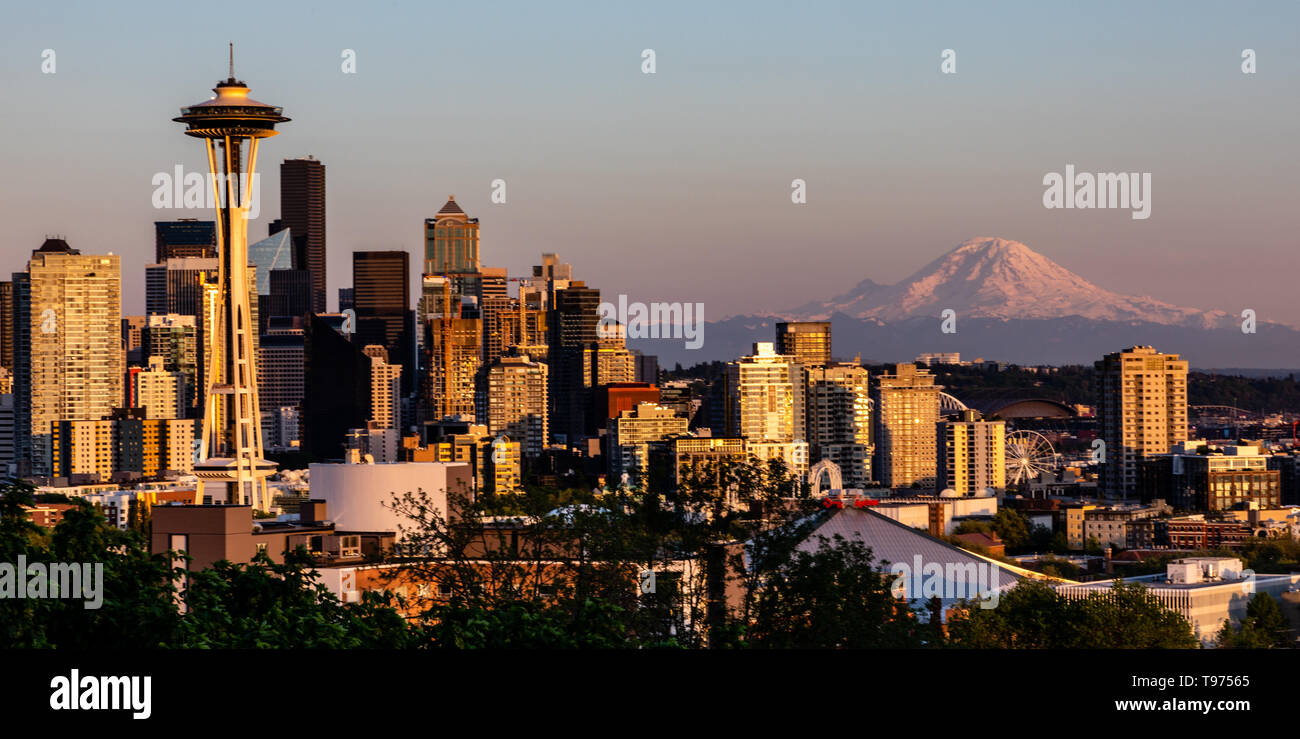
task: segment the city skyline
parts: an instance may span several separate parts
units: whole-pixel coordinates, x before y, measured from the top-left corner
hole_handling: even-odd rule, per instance
[[[1291,251],[1294,148],[1285,145],[1298,102],[1286,92],[1300,73],[1300,57],[1283,32],[1296,8],[1270,6],[1256,15],[1210,9],[1181,21],[1176,34],[1159,7],[1124,8],[1125,24],[1110,23],[1123,6],[1104,6],[1101,12],[1011,4],[1016,20],[985,18],[975,9],[872,11],[819,5],[795,13],[764,6],[753,9],[754,21],[724,36],[684,28],[669,10],[506,8],[483,39],[424,43],[418,7],[406,29],[381,23],[335,28],[322,19],[293,17],[298,32],[285,43],[286,11],[267,10],[264,27],[238,34],[200,29],[149,49],[119,48],[111,31],[153,23],[141,9],[102,15],[92,8],[73,19],[46,9],[24,8],[0,59],[17,96],[32,102],[35,114],[16,120],[0,151],[12,168],[0,205],[16,247],[0,269],[19,272],[25,254],[56,232],[85,252],[122,255],[124,314],[141,314],[145,264],[151,263],[153,221],[209,216],[208,209],[153,209],[154,173],[204,170],[202,158],[165,134],[166,117],[194,88],[222,76],[225,42],[234,39],[236,73],[255,79],[261,94],[299,112],[295,138],[265,162],[260,216],[250,223],[250,239],[261,238],[279,210],[277,162],[313,155],[329,167],[328,305],[348,278],[352,251],[400,249],[422,259],[422,224],[451,193],[482,222],[483,261],[523,275],[541,252],[557,252],[605,292],[646,300],[704,301],[711,320],[734,314],[778,312],[846,289],[865,278],[888,284],[969,237],[991,233],[1027,243],[1064,266],[1108,288],[1208,310],[1257,309],[1261,320],[1300,323],[1287,298]],[[1044,209],[1042,176],[1066,168],[1153,172],[1152,217],[1135,221],[1127,213]],[[122,146],[106,149],[65,123],[84,104],[113,112]],[[483,11],[447,9],[439,22],[484,23]],[[1259,52],[1259,73],[1242,75],[1239,54],[1248,47]],[[569,56],[552,54],[552,43],[597,37]],[[363,154],[346,143],[363,130],[382,130]],[[941,51],[956,49],[957,74],[940,74]],[[791,204],[790,182],[807,180],[808,203]],[[641,51],[656,49],[657,73],[641,74]],[[40,73],[44,48],[57,53],[56,73]],[[342,73],[340,52],[355,51],[357,74]],[[490,201],[498,177],[509,187],[505,205]],[[1068,91],[1054,87],[1054,74],[1077,81]],[[439,95],[411,95],[432,85]]]
[[[1120,727],[1223,712],[1263,726],[1291,683],[1258,665],[1258,649],[1300,649],[1300,306],[1295,305],[1300,0],[1050,3],[1022,0],[599,3],[256,2],[231,0],[208,6],[54,0],[10,9],[0,27],[0,75],[6,83],[0,210],[11,246],[0,266],[0,648],[15,664],[3,682],[14,716],[186,726],[232,709],[259,731],[424,725],[447,709],[487,707],[486,675],[437,668],[460,651],[574,655],[575,672],[508,698],[530,717],[571,706],[580,727],[628,700],[592,693],[581,653],[661,654],[672,660],[801,660],[867,649],[910,686],[960,672],[979,653],[1004,686],[1071,665],[1074,699],[1017,697],[1017,712],[1059,723],[1068,712]],[[244,698],[250,664],[263,673],[335,675],[322,713],[313,686]],[[929,694],[897,704],[932,723]],[[966,708],[984,700],[969,689],[941,699]],[[719,664],[723,684],[747,684],[747,672]],[[708,688],[751,715],[753,698]],[[377,674],[383,687],[356,692],[353,677]]]

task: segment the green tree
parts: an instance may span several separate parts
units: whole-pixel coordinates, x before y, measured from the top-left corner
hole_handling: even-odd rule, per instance
[[[1014,509],[1005,507],[1000,507],[993,520],[993,529],[1002,540],[1008,550],[1018,550],[1028,545],[1030,541],[1030,528],[1028,520],[1020,513]]]
[[[749,646],[772,648],[847,648],[920,647],[926,643],[923,627],[914,611],[891,592],[893,576],[875,563],[870,549],[858,541],[847,541],[838,536],[831,540],[821,539],[817,551],[797,551],[764,576],[764,583],[754,596],[753,616],[744,633]]]
[[[1246,614],[1236,629],[1227,620],[1216,637],[1217,645],[1223,648],[1250,649],[1281,648],[1289,646],[1287,621],[1276,600],[1267,593],[1260,592],[1254,595],[1248,603]]]
[[[67,500],[78,507],[65,511],[59,524],[51,532],[32,523],[25,508],[34,502],[34,487],[28,482],[11,480],[0,486],[0,561],[16,563],[21,555],[27,563],[58,563],[78,565],[83,577],[83,591],[92,596],[91,600],[72,598],[0,598],[0,644],[16,648],[148,648],[171,645],[180,619],[173,602],[170,561],[163,555],[151,555],[138,533],[110,526],[99,511],[85,501]],[[86,608],[98,590],[98,608]]]
[[[285,563],[275,565],[264,552],[258,554],[250,564],[238,564],[222,561],[210,568],[189,574],[184,593],[185,612],[177,646],[189,648],[399,648],[411,645],[414,637],[404,621],[392,607],[392,599],[371,592],[358,604],[342,604],[320,584],[316,583],[312,560],[303,548],[285,554]]]
[[[977,604],[969,604],[949,620],[949,644],[956,647],[986,649],[1029,649],[1054,647],[1057,633],[1064,627],[1065,605],[1055,591],[1041,581],[1025,581],[1000,595],[996,608],[982,608]]]
[[[1165,648],[1195,648],[1197,643],[1190,626],[1182,616],[1165,608],[1144,586],[1116,581],[1110,590],[1093,593],[1082,599],[1066,598],[1041,581],[1024,581],[1002,595],[996,608],[984,609],[973,604],[951,620],[949,625],[950,643],[955,646],[971,648],[1138,649]]]

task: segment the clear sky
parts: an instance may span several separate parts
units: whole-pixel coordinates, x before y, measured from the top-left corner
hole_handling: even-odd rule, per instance
[[[4,135],[0,137],[0,219],[4,224],[3,274],[18,270],[47,234],[63,234],[76,249],[123,254],[125,313],[143,311],[143,268],[153,255],[152,221],[211,214],[152,208],[154,173],[206,168],[202,145],[170,120],[226,76],[226,42],[235,41],[236,75],[293,119],[261,148],[262,212],[249,234],[258,239],[278,212],[278,161],[310,154],[327,163],[330,307],[337,287],[351,284],[351,250],[407,248],[418,273],[423,223],[451,193],[482,223],[482,261],[522,275],[545,251],[559,252],[589,284],[642,301],[704,301],[708,318],[786,308],[843,291],[864,278],[893,283],[967,238],[988,235],[1018,240],[1104,287],[1210,309],[1256,309],[1260,319],[1300,324],[1296,292],[1300,94],[1300,2],[881,3],[851,2],[390,2],[230,3],[219,21],[213,4],[49,2],[9,6],[0,29]],[[1086,172],[1152,172],[1152,217],[1141,221],[1120,210],[1045,210],[1042,177],[1068,164]],[[807,180],[808,204],[791,204],[793,178]],[[490,203],[490,182],[506,179],[508,203]],[[957,74],[940,74],[942,50],[956,50]],[[342,49],[356,50],[357,74],[341,73]],[[641,74],[641,51],[655,49],[657,73]],[[1255,49],[1258,73],[1242,74],[1241,53]],[[41,73],[44,49],[55,50],[56,73]]]

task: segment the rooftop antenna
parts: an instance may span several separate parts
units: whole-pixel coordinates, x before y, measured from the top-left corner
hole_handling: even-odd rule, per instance
[[[234,80],[233,65],[233,42],[229,42],[229,78]]]

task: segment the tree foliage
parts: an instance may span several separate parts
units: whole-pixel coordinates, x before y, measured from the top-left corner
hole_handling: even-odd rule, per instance
[[[1237,627],[1226,621],[1216,637],[1217,645],[1223,648],[1254,649],[1280,648],[1290,646],[1291,639],[1288,635],[1288,623],[1276,600],[1267,593],[1260,592],[1254,595],[1247,605],[1246,615]]]
[[[1110,591],[1093,593],[1079,599],[1064,597],[1040,581],[1025,581],[1003,594],[996,608],[984,609],[974,605],[963,610],[949,624],[950,643],[954,646],[972,648],[1029,649],[1109,649],[1196,648],[1197,642],[1187,621],[1180,615],[1167,609],[1142,585],[1116,581]]]
[[[891,590],[893,575],[875,563],[871,550],[859,541],[847,541],[837,535],[833,540],[821,539],[815,551],[796,551],[765,575],[763,587],[754,592],[753,616],[744,633],[749,646],[769,648],[896,648],[925,646],[927,634],[918,615],[902,600],[895,598]]]

